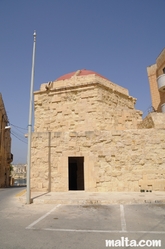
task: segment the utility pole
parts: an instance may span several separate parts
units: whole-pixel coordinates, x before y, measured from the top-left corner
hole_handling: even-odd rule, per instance
[[[34,77],[34,69],[35,55],[36,37],[36,31],[34,31],[33,38],[34,38],[33,45],[32,63],[31,79],[30,96],[29,111],[29,115],[28,132],[28,145],[27,162],[27,204],[30,204],[31,202],[31,192],[30,181],[31,163],[31,144],[32,126],[32,115],[33,99],[33,95]]]

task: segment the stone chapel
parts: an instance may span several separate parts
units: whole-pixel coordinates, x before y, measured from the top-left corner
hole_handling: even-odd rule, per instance
[[[143,121],[141,111],[135,109],[136,99],[129,95],[128,90],[112,82],[103,76],[90,70],[83,69],[63,75],[54,81],[42,84],[39,91],[34,92],[35,124],[32,139],[31,178],[31,191],[53,191],[58,192],[63,191],[90,191],[94,192],[105,191],[134,191],[165,190],[165,113],[151,112]]]

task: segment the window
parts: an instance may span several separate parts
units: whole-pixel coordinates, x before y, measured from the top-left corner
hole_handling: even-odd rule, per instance
[[[163,73],[165,74],[165,66],[163,69]]]

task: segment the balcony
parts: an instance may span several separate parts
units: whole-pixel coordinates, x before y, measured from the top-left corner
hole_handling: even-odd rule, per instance
[[[165,74],[160,75],[157,79],[158,87],[158,88],[160,92],[165,92]]]

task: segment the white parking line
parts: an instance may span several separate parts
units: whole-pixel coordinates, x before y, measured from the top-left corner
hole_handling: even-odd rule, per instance
[[[51,210],[41,217],[32,223],[28,226],[27,225],[26,229],[36,229],[32,227],[35,225],[46,217],[50,214],[56,209],[60,206],[62,205],[60,204],[59,204],[56,206]]]
[[[90,233],[88,232],[93,233],[124,233],[131,234],[129,233],[137,234],[135,233],[142,234],[165,234],[165,232],[163,231],[129,231],[107,230],[90,230],[74,229],[58,229],[48,228],[44,228],[39,230],[46,231],[62,232],[79,232]],[[33,229],[35,230],[35,228],[30,228]]]
[[[126,230],[126,224],[124,211],[124,207],[121,203],[120,207],[120,211],[121,223],[121,227],[123,232],[126,232],[127,228]]]
[[[121,229],[123,230],[97,230],[75,229],[71,229],[49,228],[41,228],[39,229],[34,227],[34,225],[35,225],[45,218],[54,211],[60,206],[62,205],[60,204],[59,204],[56,206],[51,210],[32,223],[28,226],[27,225],[26,229],[37,230],[47,231],[62,232],[72,232],[89,233],[118,233],[137,234],[165,234],[165,231],[127,231],[126,227],[126,223],[124,209],[124,207],[121,203],[120,208],[121,225]]]
[[[110,233],[108,232],[113,233],[117,233],[120,231],[115,231],[101,230],[89,230],[75,229],[55,229],[49,228],[45,228],[41,230],[51,231],[64,232],[80,232],[89,233],[87,232],[96,233]]]

